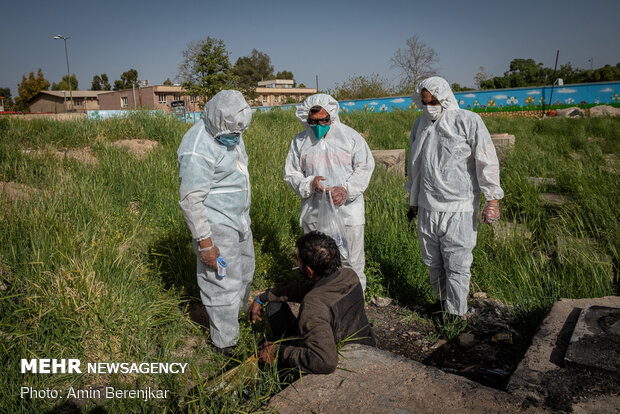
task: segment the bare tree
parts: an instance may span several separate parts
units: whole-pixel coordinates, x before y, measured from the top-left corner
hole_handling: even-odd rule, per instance
[[[481,66],[479,71],[474,77],[474,81],[476,89],[480,89],[481,85],[481,83],[485,80],[492,78],[493,76],[486,73],[486,71],[485,67]]]
[[[437,53],[430,47],[425,44],[417,34],[406,40],[407,47],[403,49],[398,49],[390,60],[391,66],[397,68],[402,72],[403,80],[403,86],[408,89],[414,89],[417,84],[425,78],[435,75],[437,72],[433,65],[438,62],[439,58]]]

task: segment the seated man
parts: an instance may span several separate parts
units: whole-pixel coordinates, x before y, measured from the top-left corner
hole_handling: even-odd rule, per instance
[[[250,307],[248,315],[253,323],[261,319],[262,304],[268,303],[266,309],[274,338],[293,336],[299,339],[278,343],[266,342],[259,352],[259,361],[272,365],[278,353],[280,366],[289,367],[298,367],[310,373],[327,374],[335,371],[338,361],[337,343],[344,340],[348,343],[357,343],[374,346],[375,340],[367,319],[364,308],[364,297],[361,284],[355,272],[349,268],[340,268],[341,262],[339,250],[334,240],[330,237],[316,231],[312,231],[300,237],[297,242],[298,253],[297,260],[301,273],[307,280],[290,282],[278,285],[257,296]],[[300,302],[299,316],[295,318],[286,301]]]

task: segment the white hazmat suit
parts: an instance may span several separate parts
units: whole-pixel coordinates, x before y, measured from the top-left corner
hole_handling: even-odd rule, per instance
[[[197,255],[197,277],[202,301],[210,318],[210,333],[214,345],[220,349],[236,345],[239,333],[238,317],[239,309],[246,306],[255,266],[253,242],[249,214],[251,196],[248,169],[248,159],[242,137],[234,146],[225,146],[216,139],[219,135],[241,133],[248,128],[251,118],[251,110],[240,92],[225,90],[215,95],[205,106],[203,119],[197,122],[185,135],[177,151],[180,181],[180,205],[185,219],[194,239],[194,249]],[[221,257],[227,261],[226,277],[220,279],[216,278],[216,270],[205,265],[201,260],[198,251],[199,241],[210,238],[219,249]]]
[[[494,146],[489,133],[480,116],[467,110],[460,109],[447,81],[439,77],[431,77],[421,82],[413,98],[421,108],[420,94],[424,88],[441,103],[441,113],[436,121],[432,122],[427,114],[422,115],[414,124],[411,131],[408,165],[408,181],[404,188],[410,193],[409,205],[418,207],[418,219],[417,226],[423,261],[429,268],[430,281],[435,295],[443,304],[448,313],[462,315],[466,313],[470,279],[470,268],[473,258],[472,251],[476,244],[477,228],[477,218],[481,191],[487,200],[500,200],[504,194],[500,186],[499,165]]]
[[[339,104],[334,98],[326,94],[316,94],[307,98],[295,113],[305,129],[294,137],[291,143],[285,166],[284,179],[301,199],[300,225],[304,230],[304,234],[317,228],[320,195],[312,191],[311,184],[316,176],[324,176],[323,187],[332,187],[343,186],[347,191],[347,199],[338,209],[345,223],[349,258],[343,261],[343,265],[351,268],[357,273],[364,291],[366,286],[365,268],[364,235],[365,214],[363,194],[369,183],[375,165],[373,156],[363,137],[353,129],[341,123],[338,116]],[[330,129],[321,140],[317,139],[307,122],[310,109],[314,106],[320,106],[326,110],[331,120]]]

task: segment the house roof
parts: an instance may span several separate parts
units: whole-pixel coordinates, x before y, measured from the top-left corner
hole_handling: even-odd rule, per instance
[[[46,90],[42,90],[34,97],[36,97],[40,94],[45,94],[58,97],[64,98],[66,96],[68,99],[71,95],[74,98],[79,98],[92,97],[96,98],[100,94],[108,91],[99,91],[79,90],[71,91],[71,92],[67,90],[63,91],[62,90],[58,91],[56,90],[52,91]]]

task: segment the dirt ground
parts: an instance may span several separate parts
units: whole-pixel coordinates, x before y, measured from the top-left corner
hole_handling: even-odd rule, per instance
[[[469,306],[475,310],[466,317],[467,324],[462,335],[449,343],[440,338],[439,323],[430,315],[425,315],[425,309],[419,308],[414,311],[393,304],[383,307],[368,305],[366,309],[367,315],[377,338],[379,348],[441,369],[446,372],[462,376],[487,386],[498,389],[505,389],[510,376],[528,347],[530,339],[517,331],[517,318],[501,303],[491,299],[472,299]],[[504,339],[494,338],[496,334],[504,334]]]

